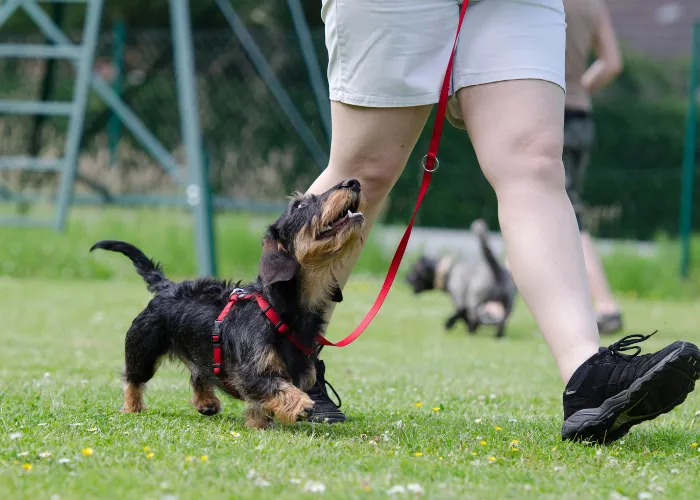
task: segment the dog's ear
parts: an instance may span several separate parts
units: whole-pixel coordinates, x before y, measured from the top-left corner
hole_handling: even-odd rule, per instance
[[[289,252],[275,239],[266,238],[263,243],[263,251],[259,266],[259,274],[265,288],[273,284],[279,282],[292,280],[296,274],[299,268],[299,264]]]
[[[335,279],[335,284],[334,284],[331,296],[331,300],[334,302],[339,303],[343,301],[343,296],[342,291],[338,282]]]

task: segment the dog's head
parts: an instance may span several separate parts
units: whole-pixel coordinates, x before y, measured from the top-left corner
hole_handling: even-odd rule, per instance
[[[435,276],[437,265],[437,261],[426,256],[422,256],[411,268],[406,278],[407,282],[411,285],[416,294],[420,293],[424,291],[433,289],[435,282]]]
[[[342,182],[320,195],[298,194],[293,197],[287,209],[268,229],[263,242],[263,253],[259,266],[259,272],[263,286],[267,287],[278,282],[287,282],[296,278],[300,280],[304,297],[313,308],[321,307],[330,300],[341,301],[342,296],[334,275],[360,242],[365,219],[362,213],[364,202],[359,181],[353,179]]]

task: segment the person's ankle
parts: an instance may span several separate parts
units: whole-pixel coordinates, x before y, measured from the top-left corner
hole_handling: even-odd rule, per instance
[[[565,386],[568,384],[575,372],[593,356],[599,352],[600,346],[595,344],[592,344],[578,347],[575,353],[565,360],[558,363],[560,374]]]

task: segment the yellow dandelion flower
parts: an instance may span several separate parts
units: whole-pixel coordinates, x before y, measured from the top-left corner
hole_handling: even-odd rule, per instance
[[[513,446],[517,445],[521,442],[520,441],[515,439],[513,440],[512,440],[510,444]]]
[[[150,447],[149,446],[145,446],[143,449],[144,452],[148,452],[150,451]]]
[[[422,407],[423,403],[422,402],[418,402],[414,404],[414,406],[419,408]]]
[[[478,454],[476,452],[472,452],[472,456],[476,456]]]
[[[94,451],[92,448],[86,448],[82,449],[82,454],[85,456],[89,456],[93,455]]]
[[[365,486],[361,489],[363,489],[363,491],[367,492],[371,492],[372,490],[373,489],[369,486]]]
[[[24,470],[29,471],[31,471],[32,467],[32,464],[26,463],[25,462],[22,466]]]
[[[494,426],[494,429],[497,431],[501,431],[502,429],[502,428],[498,426]]]
[[[491,462],[492,462],[496,461],[496,457],[492,456],[487,458],[489,459],[488,460]]]
[[[231,434],[234,438],[236,438],[240,436],[240,433],[235,431],[231,431],[230,435]]]
[[[420,457],[424,454],[421,452],[416,452],[414,455],[417,457]]]
[[[207,461],[209,457],[206,455],[202,455],[200,458],[201,461]]]
[[[440,408],[438,407],[434,407],[433,406],[432,411],[436,413],[440,411]]]
[[[484,440],[481,440],[480,443],[482,446],[486,446],[487,444],[488,443]]]
[[[692,448],[696,448],[698,447],[698,443],[696,442],[692,443],[691,446]]]
[[[186,456],[185,459],[186,462],[191,462],[193,459],[193,457],[191,456]]]
[[[512,452],[517,452],[520,450],[516,447],[513,447],[511,448]]]
[[[153,458],[156,455],[152,452],[148,452],[150,453],[147,453],[146,458],[149,459]]]

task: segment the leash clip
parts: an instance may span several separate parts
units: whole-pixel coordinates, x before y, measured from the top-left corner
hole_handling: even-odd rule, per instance
[[[238,296],[242,296],[247,295],[247,291],[241,288],[234,288],[234,289],[229,296],[229,300],[231,297]]]
[[[427,153],[421,160],[421,162],[422,166],[425,171],[430,173],[434,172],[438,169],[440,164],[439,160],[436,155],[434,158],[435,162],[434,167],[430,169],[426,167],[428,157]]]

